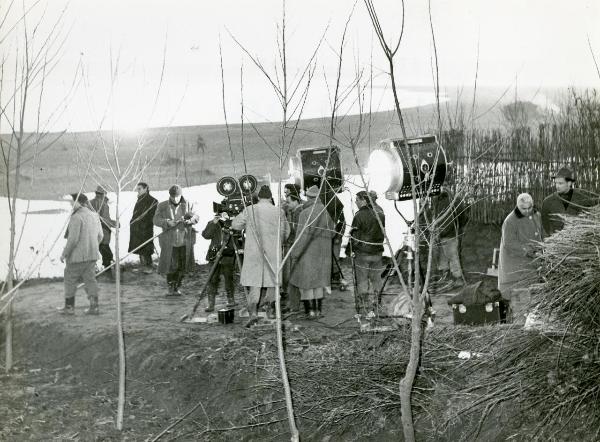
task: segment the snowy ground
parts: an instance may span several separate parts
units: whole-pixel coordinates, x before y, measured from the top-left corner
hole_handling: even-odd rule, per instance
[[[56,200],[17,200],[16,209],[17,216],[16,221],[17,240],[20,240],[16,262],[16,267],[19,278],[62,277],[64,266],[59,259],[65,243],[64,234],[71,208],[70,197]],[[184,188],[184,197],[193,203],[200,220],[195,228],[200,233],[213,216],[212,209],[212,201],[221,201],[222,197],[217,193],[215,183]],[[394,208],[394,202],[380,197],[378,202],[386,213],[386,230],[395,251],[400,246],[403,235],[407,229],[406,225]],[[0,280],[5,278],[8,260],[10,232],[10,219],[7,199],[3,196],[0,200],[0,267]],[[121,197],[120,217],[122,226],[120,240],[121,256],[127,251],[129,240],[129,224],[136,199],[135,192],[122,192]],[[339,195],[345,209],[346,221],[350,223],[356,210],[354,195],[363,188],[359,176],[346,176],[346,190]],[[199,235],[195,248],[195,256],[198,263],[203,264],[209,243]],[[397,203],[398,208],[408,219],[412,219],[411,206],[410,202]],[[111,217],[115,218],[116,203],[114,194],[108,193]],[[154,197],[161,201],[168,199],[168,191],[151,191]],[[136,262],[138,258],[134,255],[126,257],[123,262]],[[277,195],[277,183],[271,183],[272,192]],[[113,233],[111,245],[114,252],[114,234]],[[86,193],[89,198],[94,197],[93,193]],[[160,233],[160,229],[155,227],[155,234]],[[158,240],[154,241],[158,250]]]

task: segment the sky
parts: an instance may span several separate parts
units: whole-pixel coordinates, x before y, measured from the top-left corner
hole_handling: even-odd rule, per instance
[[[52,70],[46,75],[42,106],[32,105],[28,109],[25,127],[32,130],[39,115],[49,129],[74,131],[104,129],[134,130],[149,126],[220,124],[224,122],[223,93],[228,122],[240,122],[243,102],[244,118],[252,122],[281,120],[282,109],[270,83],[245,51],[260,60],[272,79],[279,60],[277,39],[282,23],[283,1],[113,0],[50,0],[38,2],[27,17],[30,32],[45,10],[31,47],[40,47],[62,11],[60,42],[64,41]],[[600,83],[587,40],[600,61],[600,2],[593,0],[430,0],[442,91],[473,86],[476,75],[478,87],[594,87]],[[331,113],[331,96],[335,83],[339,51],[344,25],[348,22],[340,85],[344,91],[361,70],[364,81],[373,76],[372,96],[368,99],[374,110],[392,109],[387,63],[372,29],[364,3],[342,0],[289,0],[285,1],[288,81],[292,90],[312,56],[314,72],[302,116],[321,117]],[[407,107],[432,101],[434,52],[426,0],[405,0],[405,31],[395,61],[397,80],[402,89],[401,104]],[[388,41],[397,40],[402,22],[402,2],[383,0],[374,2]],[[22,32],[7,32],[7,24],[21,15],[20,2],[15,2],[0,32],[2,51],[10,62],[17,49],[23,54]],[[340,111],[355,112],[358,93],[351,92]],[[299,91],[294,97],[292,108],[304,99]],[[2,16],[10,2],[0,2]],[[4,89],[10,86],[10,81],[4,81]]]

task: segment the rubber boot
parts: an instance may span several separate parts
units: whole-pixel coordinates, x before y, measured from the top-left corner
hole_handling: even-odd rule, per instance
[[[99,311],[98,298],[97,296],[90,296],[89,299],[90,304],[89,308],[85,310],[85,314],[88,315],[99,315]]]
[[[322,315],[322,303],[323,299],[322,298],[316,300],[316,309],[317,317],[321,317]]]
[[[65,298],[65,303],[64,307],[60,308],[58,308],[58,312],[63,315],[74,315],[75,313],[75,309],[74,311],[75,305],[75,297],[70,297],[72,298]]]
[[[215,304],[215,300],[216,294],[214,293],[209,293],[207,297],[208,299],[208,304],[206,308],[205,307],[205,312],[213,312],[214,310]]]

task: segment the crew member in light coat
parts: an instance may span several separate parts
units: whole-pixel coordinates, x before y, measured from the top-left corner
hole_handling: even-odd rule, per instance
[[[503,298],[510,301],[516,290],[527,289],[530,284],[535,281],[536,276],[535,267],[533,263],[538,245],[543,239],[543,232],[540,213],[534,208],[532,197],[526,193],[518,195],[516,207],[505,219],[502,226],[502,235],[500,249],[498,275],[498,288]]]
[[[306,313],[310,318],[319,316],[322,311],[322,300],[326,289],[331,283],[332,244],[332,240],[336,233],[334,223],[322,202],[318,198],[320,189],[316,186],[312,186],[306,192],[307,201],[304,205],[299,217],[296,233],[296,244],[291,251],[294,259],[294,270],[289,281],[294,285],[299,288]]]
[[[268,185],[263,185],[258,192],[258,203],[247,207],[232,220],[232,230],[245,230],[246,234],[244,249],[244,259],[240,279],[242,285],[249,287],[247,305],[250,318],[246,325],[249,327],[257,321],[257,311],[261,292],[261,288],[266,288],[266,296],[263,303],[269,304],[275,300],[275,289],[278,281],[282,283],[281,276],[277,277],[276,273],[282,258],[282,246],[289,233],[289,229],[284,211],[272,204],[272,193]],[[279,239],[277,235],[279,231]]]
[[[64,279],[65,303],[64,308],[58,310],[61,314],[74,315],[75,297],[79,281],[83,280],[90,306],[84,313],[95,315],[99,314],[98,299],[98,287],[95,276],[95,268],[99,252],[99,245],[103,238],[103,234],[99,216],[92,209],[86,196],[80,193],[71,195],[73,199],[73,209],[66,233],[67,242],[60,258],[61,262],[65,262]]]
[[[153,220],[154,225],[162,228],[163,232],[159,237],[160,253],[158,273],[166,275],[169,291],[167,296],[181,296],[180,288],[184,275],[194,269],[195,262],[193,249],[196,241],[196,232],[192,225],[198,224],[199,216],[195,214],[193,205],[182,196],[182,190],[180,186],[174,184],[169,190],[169,199],[158,204]]]

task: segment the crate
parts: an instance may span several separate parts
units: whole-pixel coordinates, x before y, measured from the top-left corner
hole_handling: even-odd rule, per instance
[[[452,304],[452,308],[454,323],[456,325],[479,325],[505,323],[507,322],[507,316],[508,304],[503,301],[497,301],[484,304],[473,304],[469,305],[461,304]]]

